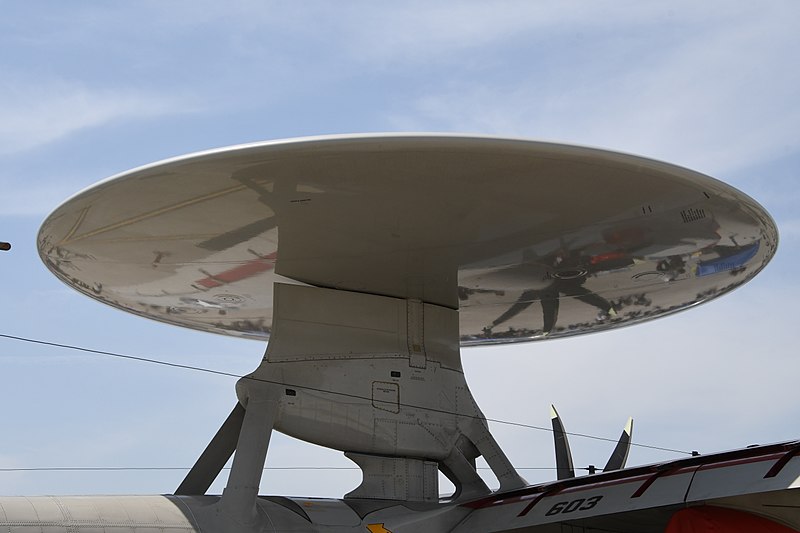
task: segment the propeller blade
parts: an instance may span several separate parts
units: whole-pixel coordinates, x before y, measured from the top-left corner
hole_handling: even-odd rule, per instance
[[[575,475],[571,453],[566,432],[555,407],[551,404],[551,422],[553,431],[555,450],[557,473],[557,480],[574,478]]]
[[[612,454],[603,470],[604,471],[619,470],[624,468],[629,454],[631,444],[633,427],[633,419],[629,418],[625,427]]]
[[[236,448],[246,409],[238,402],[234,408],[198,459],[175,492],[175,495],[204,495],[234,452]]]

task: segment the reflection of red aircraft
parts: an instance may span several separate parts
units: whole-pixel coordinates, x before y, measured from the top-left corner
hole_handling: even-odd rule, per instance
[[[251,260],[230,269],[214,274],[210,274],[206,277],[196,281],[192,284],[199,289],[210,289],[219,287],[223,285],[249,278],[274,269],[277,251],[257,259]]]

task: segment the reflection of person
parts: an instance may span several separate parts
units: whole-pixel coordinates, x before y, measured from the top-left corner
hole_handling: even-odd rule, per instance
[[[585,274],[569,278],[555,278],[552,284],[545,289],[537,290],[527,290],[523,292],[515,303],[492,323],[486,330],[488,336],[494,327],[507,321],[528,308],[535,300],[539,300],[543,310],[543,332],[546,336],[553,330],[557,321],[561,295],[572,297],[599,309],[598,320],[603,320],[611,316],[616,316],[616,312],[612,304],[602,297],[584,287],[587,276]]]
[[[665,273],[668,281],[676,280],[681,275],[686,273],[686,263],[683,257],[679,255],[673,255],[662,260],[657,263],[656,268],[659,272]]]

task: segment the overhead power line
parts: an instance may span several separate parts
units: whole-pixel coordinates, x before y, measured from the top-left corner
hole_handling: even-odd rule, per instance
[[[189,471],[192,467],[129,467],[124,467],[0,467],[0,472],[109,472],[132,471]],[[342,471],[351,470],[358,471],[362,470],[358,466],[349,467],[327,466],[273,466],[263,468],[264,471],[279,471],[283,470],[288,471],[299,471],[303,470],[312,471]],[[557,470],[557,467],[515,467],[516,470]],[[491,467],[477,467],[476,470],[491,470]],[[588,467],[581,468],[575,467],[578,470],[589,470]],[[230,470],[230,467],[226,467],[222,470]]]
[[[108,472],[131,471],[189,471],[192,467],[14,467],[0,468],[0,472]],[[361,470],[357,467],[313,466],[277,466],[273,467],[264,467],[263,470]],[[226,467],[222,470],[230,470],[230,467]]]
[[[156,359],[82,347],[7,334],[0,333],[0,338],[4,338],[17,341],[83,352],[98,355],[174,368],[189,370],[239,379],[246,379],[296,389],[337,395],[343,397],[371,402],[372,398],[356,394],[260,378],[191,365],[177,363]],[[487,418],[471,415],[466,415],[452,411],[408,403],[399,402],[399,406],[443,414],[473,418],[510,426],[549,432],[553,432],[552,428],[493,418]],[[630,446],[692,456],[692,452],[654,445],[631,442]],[[576,432],[564,432],[569,436],[616,443],[617,439]]]

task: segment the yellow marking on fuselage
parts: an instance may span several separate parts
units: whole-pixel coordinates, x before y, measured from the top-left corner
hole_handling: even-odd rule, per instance
[[[193,198],[132,217],[88,232],[71,239],[71,235],[61,241],[59,245],[67,244],[81,240],[117,229],[170,212],[187,207],[236,192],[248,189],[245,185],[239,185]]]
[[[373,524],[369,524],[366,526],[370,533],[392,533],[392,532],[384,527],[384,523],[377,523]]]
[[[148,242],[157,241],[194,240],[208,240],[219,235],[215,233],[208,233],[206,234],[186,234],[164,235],[135,236],[111,238],[107,239],[96,239],[92,242],[98,244],[129,242]]]
[[[77,219],[61,242],[68,241],[77,230],[82,223],[86,216],[91,206],[88,206],[82,209]]]

